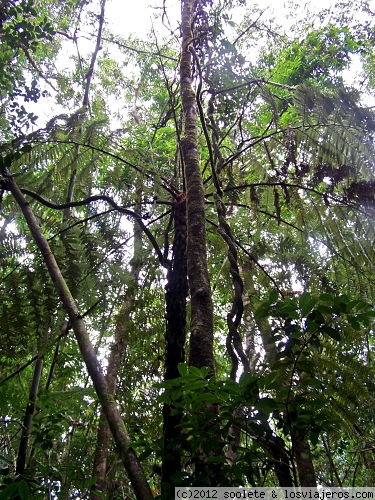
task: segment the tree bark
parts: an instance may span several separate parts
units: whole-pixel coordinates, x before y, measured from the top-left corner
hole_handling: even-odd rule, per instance
[[[27,452],[32,423],[35,410],[35,405],[39,388],[43,366],[43,356],[38,356],[35,362],[34,371],[29,393],[29,397],[23,421],[23,426],[16,464],[16,473],[22,475],[26,469],[27,457]]]
[[[179,377],[178,365],[185,361],[186,315],[186,299],[188,291],[187,274],[186,241],[186,203],[185,194],[181,193],[173,204],[174,226],[174,236],[171,267],[168,271],[165,297],[166,301],[166,316],[167,320],[166,333],[165,381]],[[172,413],[173,407],[166,403],[163,408],[163,440],[162,485],[162,498],[168,500],[174,496],[174,487],[178,485],[176,481],[181,470],[181,449],[178,442],[181,431],[179,425],[181,421],[181,415]]]
[[[304,432],[291,428],[291,436],[294,458],[295,456],[300,486],[303,487],[316,487],[317,484],[315,471],[312,459],[310,446],[308,441]]]
[[[192,82],[192,70],[193,34],[192,30],[193,22],[194,0],[182,0],[182,11],[181,26],[182,38],[180,72],[180,78],[183,120],[183,134],[181,140],[181,151],[183,160],[186,191],[187,221],[187,267],[191,305],[190,344],[189,363],[197,367],[208,367],[214,372],[213,339],[213,309],[207,263],[205,210],[205,198],[198,151],[198,135],[196,97]]]
[[[34,239],[42,255],[59,297],[68,316],[88,372],[90,376],[107,420],[121,459],[124,465],[135,492],[136,498],[140,500],[148,500],[154,498],[148,484],[141,466],[135,453],[131,446],[131,441],[111,393],[94,349],[91,343],[85,324],[74,299],[68,287],[47,241],[42,232],[35,216],[13,178],[9,173],[5,172],[6,186],[13,195],[19,205]]]
[[[197,4],[194,0],[182,0],[181,30],[182,36],[180,68],[180,78],[183,130],[181,140],[181,154],[183,162],[186,194],[187,232],[187,271],[190,295],[190,313],[189,364],[198,368],[208,367],[211,375],[215,373],[213,343],[213,307],[207,261],[206,234],[205,200],[203,183],[198,152],[198,120],[196,96],[193,86],[193,78],[192,69],[194,49],[193,40],[194,9]],[[220,485],[225,478],[222,468],[223,442],[221,435],[217,409],[216,405],[206,405],[207,417],[207,425],[201,429],[203,445],[198,447],[192,458],[195,465],[193,482],[194,486],[205,486]],[[207,440],[208,433],[214,437]]]
[[[107,464],[108,458],[108,450],[111,434],[108,424],[103,411],[101,411],[98,430],[93,464],[92,475],[95,479],[95,483],[92,487],[90,493],[90,500],[101,500],[106,489]]]
[[[260,424],[254,420],[245,420],[244,418],[240,418],[237,423],[242,430],[251,436],[263,449],[272,461],[273,469],[277,478],[280,487],[291,487],[295,486],[291,472],[291,465],[289,456],[285,446],[284,440],[280,437],[274,434],[266,417],[262,417]]]

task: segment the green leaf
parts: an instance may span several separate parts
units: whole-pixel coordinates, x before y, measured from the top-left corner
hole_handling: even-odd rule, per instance
[[[263,302],[257,307],[254,313],[254,315],[256,319],[260,319],[268,317],[270,315],[271,307],[270,309],[270,304],[267,302]]]
[[[32,498],[30,492],[29,486],[25,480],[21,479],[11,483],[0,489],[0,500],[29,500]]]
[[[321,326],[320,331],[324,334],[326,334],[335,340],[339,341],[341,340],[341,336],[338,330],[331,327],[325,324]]]
[[[324,302],[328,302],[332,303],[334,299],[333,295],[327,293],[323,293],[319,295],[319,299]]]
[[[262,412],[269,415],[270,414],[276,410],[279,409],[280,405],[275,399],[269,397],[265,397],[260,399],[259,399],[257,403],[256,402],[256,407]]]
[[[361,331],[362,330],[362,326],[361,324],[356,317],[348,317],[348,322],[353,329],[357,331]]]
[[[274,289],[269,293],[268,300],[269,304],[273,304],[277,301],[279,297],[279,293],[278,290]]]
[[[315,309],[307,316],[306,321],[306,325],[307,331],[312,331],[316,329],[321,325],[325,324],[325,319],[321,312],[319,310]]]
[[[29,487],[26,481],[22,480],[19,483],[18,493],[19,493],[21,499],[24,500],[29,500],[31,497]]]
[[[197,378],[206,379],[207,376],[209,372],[209,369],[206,367],[198,368],[194,366],[189,366],[188,369],[190,375]]]
[[[315,296],[314,298],[310,293],[303,293],[299,298],[299,308],[300,306],[302,316],[306,316],[313,308],[316,304],[318,300]]]
[[[184,363],[179,363],[178,366],[178,370],[181,377],[186,377],[188,375],[189,371],[189,370],[188,366]]]

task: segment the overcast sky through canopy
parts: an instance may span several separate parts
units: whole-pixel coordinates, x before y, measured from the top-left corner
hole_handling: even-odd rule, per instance
[[[123,0],[108,0],[106,10],[106,19],[109,27],[114,33],[125,37],[131,35],[142,37],[147,35],[153,27],[157,30],[161,23],[155,18],[161,15],[165,8],[172,30],[177,30],[180,19],[180,0],[137,0],[134,7],[130,8]],[[286,30],[300,19],[313,19],[313,15],[328,9],[335,4],[337,0],[264,0],[258,1],[246,0],[247,9],[256,4],[264,10],[264,15],[268,18],[272,17]],[[353,56],[351,67],[343,75],[346,82],[350,86],[358,75],[361,69],[358,57]],[[369,105],[375,104],[375,96],[362,96]],[[375,10],[375,0],[369,0],[369,6],[371,10]],[[232,17],[236,20],[235,10]]]
[[[116,32],[125,36],[131,33],[141,36],[148,32],[151,27],[152,19],[156,13],[160,13],[163,7],[163,0],[137,0],[134,6],[130,8],[123,0],[110,0],[107,5],[107,19],[109,24],[113,26]],[[333,2],[333,0],[307,0],[305,1],[294,1],[293,10],[295,14],[303,15],[304,12],[318,12],[319,10],[328,8]],[[262,8],[266,8],[273,12],[278,21],[281,21],[281,17],[285,15],[286,10],[285,6],[289,3],[282,0],[262,0],[259,4]],[[180,12],[180,0],[165,0],[164,4],[171,22],[174,24],[178,23]],[[257,3],[251,0],[247,0],[247,6]]]

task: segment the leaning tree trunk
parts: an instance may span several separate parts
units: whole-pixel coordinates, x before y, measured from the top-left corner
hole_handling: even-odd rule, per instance
[[[192,83],[193,34],[192,30],[193,22],[194,0],[182,0],[182,17],[181,22],[182,40],[180,70],[180,80],[183,118],[183,134],[181,140],[181,149],[184,168],[186,192],[187,226],[187,267],[191,305],[190,346],[189,363],[197,367],[209,367],[214,371],[213,342],[213,309],[207,264],[206,235],[205,206],[204,190],[200,166],[198,150],[198,135],[196,97]]]
[[[61,272],[47,240],[44,236],[34,214],[15,181],[9,172],[2,172],[5,178],[4,185],[13,195],[20,207],[32,235],[41,253],[55,287],[68,316],[88,372],[93,384],[106,417],[120,457],[123,463],[135,492],[136,498],[140,500],[148,500],[154,498],[137,457],[131,446],[130,438],[127,432],[113,397],[108,388],[103,371],[91,342],[82,316]]]

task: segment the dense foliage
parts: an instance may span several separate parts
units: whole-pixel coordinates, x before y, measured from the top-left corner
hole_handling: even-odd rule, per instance
[[[373,47],[375,36],[374,14],[367,2],[340,2],[326,10],[297,13],[291,2],[284,26],[256,4],[239,0],[182,0],[182,19],[173,20],[173,9],[158,1],[151,32],[141,37],[117,32],[109,22],[111,5],[105,1],[8,0],[0,4],[0,194],[0,498],[172,498],[174,485],[375,486],[375,472],[373,320],[374,316],[375,118],[371,99],[375,78]]]

